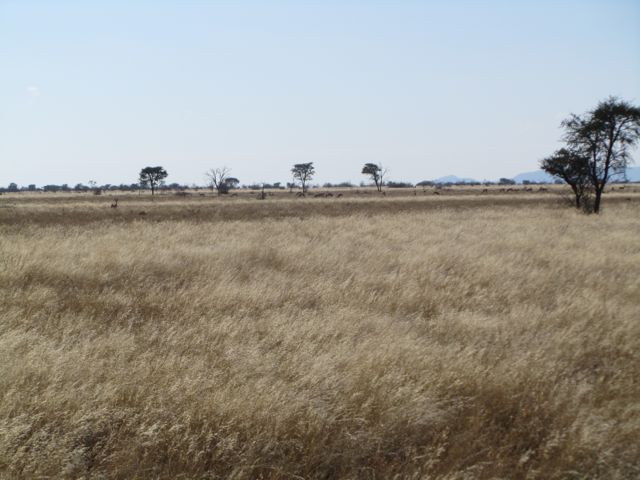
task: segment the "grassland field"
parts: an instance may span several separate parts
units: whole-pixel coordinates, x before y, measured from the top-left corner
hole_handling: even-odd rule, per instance
[[[381,196],[370,189],[332,190],[332,197],[296,196],[284,190],[257,200],[258,192],[241,191],[237,196],[150,194],[17,193],[0,195],[0,478],[233,479],[497,479],[628,479],[640,476],[640,185],[626,185],[605,193],[602,215],[584,215],[569,207],[565,188],[496,188],[398,189]]]

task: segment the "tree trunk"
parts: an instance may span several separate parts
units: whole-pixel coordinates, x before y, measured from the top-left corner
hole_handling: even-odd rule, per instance
[[[581,205],[579,192],[577,186],[573,184],[570,184],[570,186],[574,194],[575,198],[575,205],[577,209],[581,209],[580,208]]]
[[[595,191],[595,197],[593,211],[594,213],[598,214],[600,210],[601,197],[603,190],[602,188],[596,188]]]

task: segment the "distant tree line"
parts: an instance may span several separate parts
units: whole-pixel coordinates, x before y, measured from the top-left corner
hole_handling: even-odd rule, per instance
[[[67,184],[50,184],[39,187],[34,184],[30,184],[26,186],[19,186],[15,183],[11,183],[6,187],[0,187],[0,192],[4,193],[17,192],[62,192],[81,193],[92,192],[96,194],[119,191],[128,192],[140,192],[150,188],[137,183],[127,184],[112,184],[92,185],[80,183],[71,186]],[[453,182],[445,182],[430,180],[425,180],[414,183],[403,181],[385,181],[383,186],[390,189],[400,188],[473,186],[512,185],[516,184],[515,180],[503,178],[498,181],[471,182],[467,181]],[[287,189],[292,190],[300,187],[297,183],[291,182],[255,183],[243,184],[237,183],[234,181],[229,183],[226,188],[221,189],[220,194],[228,193],[235,189],[258,190],[283,190]],[[168,183],[161,182],[154,190],[161,192],[212,189],[211,185]],[[357,184],[348,181],[335,183],[327,182],[320,184],[307,185],[307,188],[364,188],[376,185],[362,181]],[[550,183],[523,180],[522,185],[541,185]],[[611,183],[626,183],[623,178],[615,178]],[[566,183],[557,178],[553,183],[559,184]],[[218,192],[214,186],[213,191]]]
[[[235,189],[263,190],[268,189],[287,189],[292,190],[300,187],[304,195],[309,188],[317,188],[321,186],[311,184],[315,173],[315,168],[313,162],[292,165],[292,181],[284,183],[280,182],[269,183],[265,182],[248,184],[241,184],[239,179],[231,176],[231,169],[225,166],[209,169],[204,175],[206,186],[192,185],[164,182],[169,174],[162,166],[144,167],[139,173],[139,182],[130,184],[107,184],[99,185],[94,181],[90,181],[86,184],[81,183],[71,186],[67,184],[57,185],[45,185],[41,187],[31,184],[26,187],[20,187],[15,183],[10,183],[7,188],[0,187],[0,192],[38,191],[53,192],[92,192],[98,195],[104,192],[114,191],[137,192],[150,189],[152,196],[158,191],[183,191],[188,189],[195,190],[209,188],[218,195],[224,195]],[[497,182],[441,182],[426,180],[415,183],[403,181],[384,180],[389,170],[381,164],[366,163],[363,167],[361,173],[370,179],[370,183],[360,182],[358,186],[363,187],[373,186],[381,193],[383,186],[390,189],[397,188],[408,188],[442,186],[509,185],[516,183],[512,179],[502,178]],[[325,188],[357,188],[351,181],[335,183],[326,182],[321,187]],[[522,183],[536,183],[526,181]]]
[[[594,213],[600,212],[602,195],[607,184],[616,181],[624,181],[624,173],[631,160],[630,152],[640,142],[640,107],[614,97],[610,97],[583,115],[573,114],[561,123],[564,133],[565,146],[540,162],[540,168],[557,179],[556,183],[566,183],[572,189],[575,208]],[[96,195],[106,191],[138,191],[149,189],[154,196],[157,190],[181,190],[202,188],[195,185],[189,186],[176,183],[165,184],[168,173],[162,166],[149,166],[141,169],[138,183],[114,185],[108,184],[98,186],[95,181],[89,181],[87,185],[79,183],[72,187],[67,184],[57,185],[45,185],[39,188],[33,183],[23,188],[12,182],[5,188],[0,187],[0,192],[38,191],[53,192],[92,192]],[[301,188],[301,195],[305,195],[316,173],[313,162],[294,164],[291,169],[292,180],[283,186],[280,182],[240,185],[240,180],[231,175],[231,169],[225,166],[210,169],[204,174],[208,187],[218,195],[224,195],[237,188],[247,188],[264,192],[265,189]],[[385,180],[390,170],[381,164],[365,163],[361,171],[379,192],[384,188],[406,188],[463,185],[492,185],[496,182],[439,182],[426,180],[416,183]],[[322,187],[329,188],[335,187],[346,188],[355,187],[350,181],[336,184],[326,183]],[[497,185],[514,185],[516,180],[500,177]],[[524,180],[523,184],[533,184],[537,182]]]

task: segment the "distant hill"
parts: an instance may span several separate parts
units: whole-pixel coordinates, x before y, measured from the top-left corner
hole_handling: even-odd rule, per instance
[[[454,175],[450,175],[442,177],[433,180],[433,183],[439,184],[438,183],[444,184],[447,183],[480,183],[476,180],[471,178],[461,178]]]
[[[516,183],[523,183],[523,181],[526,181],[538,183],[553,183],[556,179],[542,170],[536,170],[538,171],[525,172],[517,175],[512,178]]]
[[[553,183],[556,179],[542,170],[533,171],[520,173],[512,178],[516,183],[521,184],[525,181],[536,183]],[[459,177],[455,175],[448,175],[433,180],[433,184],[441,184],[478,183],[482,182],[472,178]],[[626,177],[629,182],[640,182],[640,167],[629,167],[626,171]],[[614,180],[623,179],[620,177],[616,177]]]
[[[521,183],[524,181],[528,181],[538,183],[553,183],[556,179],[540,169],[536,171],[526,172],[517,175],[512,178],[517,183]],[[626,171],[626,177],[629,182],[640,182],[640,167],[629,167]],[[621,177],[617,177],[613,180],[621,179]]]

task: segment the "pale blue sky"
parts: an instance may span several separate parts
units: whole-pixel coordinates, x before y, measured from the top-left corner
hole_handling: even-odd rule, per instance
[[[558,147],[560,121],[570,112],[582,113],[610,94],[640,103],[640,4],[637,0],[565,1],[411,1],[407,0],[279,1],[143,1],[0,0],[0,185],[36,183],[131,183],[144,165],[163,165],[169,172],[168,182],[202,183],[205,169],[226,164],[241,181],[289,181],[291,163],[315,161],[318,182],[364,179],[359,173],[363,162],[380,162],[389,166],[391,179],[417,181],[451,174],[482,179],[509,176],[537,168],[537,161]]]

